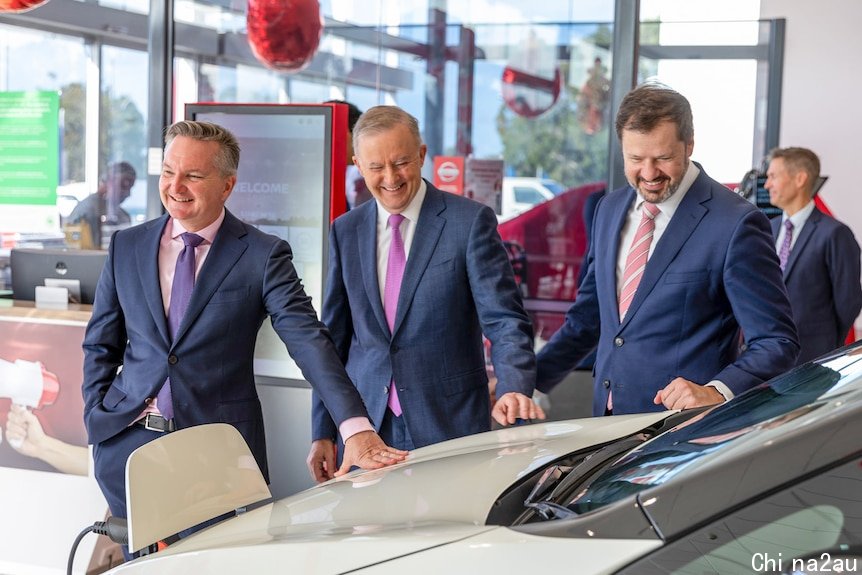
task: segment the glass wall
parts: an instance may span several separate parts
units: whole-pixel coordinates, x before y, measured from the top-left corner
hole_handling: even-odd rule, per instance
[[[451,3],[441,0],[355,2],[332,0],[320,2],[325,24],[319,46],[305,68],[294,72],[273,71],[255,58],[246,39],[246,4],[216,0],[209,2],[178,1],[175,6],[176,33],[170,119],[183,118],[185,104],[198,101],[296,103],[343,99],[365,109],[378,104],[399,104],[419,119],[430,154],[422,175],[433,181],[433,156],[455,156],[503,160],[504,182],[500,203],[501,234],[525,260],[522,277],[526,297],[570,301],[574,298],[586,239],[583,209],[589,194],[603,189],[615,140],[612,128],[613,0],[555,1],[534,5],[521,0]],[[6,248],[22,241],[57,241],[80,247],[105,247],[111,230],[140,221],[160,207],[154,178],[146,178],[149,99],[147,38],[149,2],[142,0],[101,0],[97,2],[51,2],[20,17],[0,16],[0,91],[57,90],[60,94],[61,147],[56,209],[59,223],[50,234],[19,229],[23,220],[0,221]],[[718,180],[733,184],[763,155],[766,127],[769,25],[752,21],[716,23],[668,21],[660,8],[666,1],[644,1],[638,79],[655,76],[685,93],[694,106],[696,134],[695,158]],[[94,206],[96,215],[88,220],[99,232],[88,242],[76,210]],[[92,15],[91,29],[82,29],[82,10]],[[106,193],[108,180],[120,191]]]
[[[102,249],[107,249],[111,228],[142,222],[145,218],[147,197],[146,190],[146,158],[145,133],[148,105],[147,80],[140,71],[146,69],[148,62],[146,52],[105,45],[102,47],[99,137],[99,162],[100,186],[103,181],[106,189],[103,209],[99,211],[100,222],[106,229],[97,245]]]
[[[0,126],[0,189],[9,200],[0,208],[0,230],[3,250],[14,245],[62,245],[64,241],[60,226],[61,217],[69,215],[79,200],[85,198],[91,191],[85,182],[87,169],[86,138],[89,115],[92,111],[88,106],[88,75],[93,68],[92,48],[79,38],[0,24],[0,93],[7,95],[30,94],[35,97],[58,98],[58,116],[51,121],[57,128],[34,135],[31,129],[20,124],[29,113],[27,109],[13,109],[17,104],[5,103]],[[56,140],[58,147],[56,164],[49,167],[52,173],[47,175],[57,183],[56,190],[49,190],[50,204],[46,206],[43,193],[30,204],[14,193],[18,174],[39,162],[38,158],[44,151],[43,146],[52,145]],[[0,285],[8,282],[8,270],[0,276]],[[3,270],[2,257],[4,252],[0,250],[0,270]]]

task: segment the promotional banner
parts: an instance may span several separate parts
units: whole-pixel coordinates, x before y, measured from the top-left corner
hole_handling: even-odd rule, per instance
[[[490,207],[499,215],[502,211],[502,185],[504,174],[504,161],[500,159],[480,159],[469,157],[466,163],[466,172],[464,186],[464,195]]]
[[[83,400],[81,390],[83,375],[83,351],[81,346],[87,320],[46,319],[44,311],[37,317],[18,317],[10,307],[0,306],[0,411],[0,507],[3,519],[0,523],[0,573],[31,574],[64,573],[71,543],[82,529],[104,518],[108,506],[94,478],[83,419]],[[92,535],[83,539],[76,555],[74,574],[84,574],[98,537]],[[57,312],[59,316],[71,312]],[[46,541],[57,542],[47,546]]]
[[[34,91],[30,92],[0,92],[0,207],[0,231],[41,232],[59,230],[59,215],[56,205],[56,192],[59,174],[59,94],[55,91]]]

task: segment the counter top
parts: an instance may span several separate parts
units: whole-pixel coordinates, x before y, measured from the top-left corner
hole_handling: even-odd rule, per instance
[[[91,316],[92,306],[88,305],[73,304],[69,304],[68,309],[41,309],[35,307],[35,302],[30,301],[12,300],[8,300],[0,299],[0,320],[8,318],[23,319],[35,319],[51,321],[59,320],[63,321],[88,322]]]

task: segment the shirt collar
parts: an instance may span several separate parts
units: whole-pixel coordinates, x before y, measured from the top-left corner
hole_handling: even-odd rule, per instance
[[[785,211],[782,220],[782,226],[785,221],[790,220],[793,224],[795,229],[801,227],[807,220],[813,212],[816,206],[814,201],[810,200],[806,205],[791,216],[788,216]]]
[[[405,209],[401,213],[407,220],[416,223],[418,220],[422,205],[427,192],[426,180],[422,179],[417,193]],[[375,200],[377,204],[378,222],[385,226],[388,221],[390,214],[379,202]]]
[[[194,233],[204,238],[205,242],[212,244],[219,229],[225,219],[226,211],[223,207],[220,215],[214,222],[202,229]],[[171,240],[176,239],[182,234],[188,231],[178,220],[171,218]]]

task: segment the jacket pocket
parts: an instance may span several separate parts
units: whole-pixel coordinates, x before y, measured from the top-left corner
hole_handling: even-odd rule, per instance
[[[487,374],[484,366],[455,376],[444,378],[441,383],[444,395],[450,396],[470,391],[480,387],[487,387]]]
[[[261,410],[259,401],[255,399],[242,400],[227,402],[219,404],[218,411],[220,421],[226,423],[233,423],[253,420],[260,416]]]
[[[692,283],[706,282],[709,278],[709,272],[705,270],[699,270],[701,271],[683,272],[668,272],[665,276],[665,284]]]
[[[242,301],[248,299],[251,290],[250,286],[245,286],[240,288],[219,290],[214,293],[210,301],[212,303],[224,303]]]
[[[105,408],[112,409],[116,408],[126,397],[127,393],[115,384],[112,384],[106,393],[102,400],[102,403]]]

